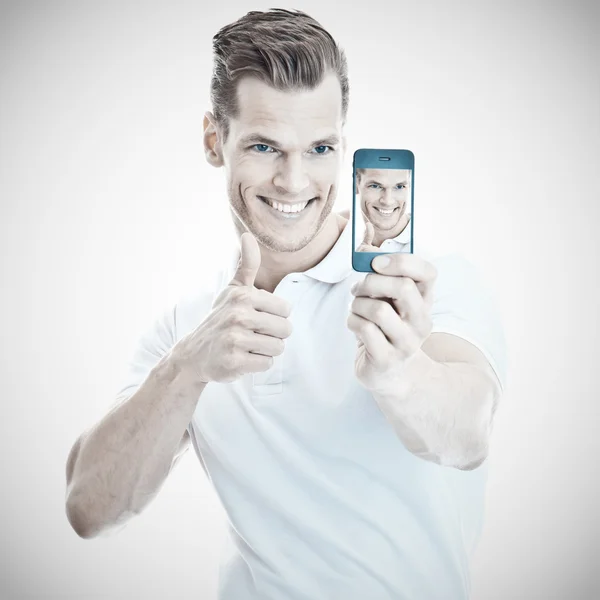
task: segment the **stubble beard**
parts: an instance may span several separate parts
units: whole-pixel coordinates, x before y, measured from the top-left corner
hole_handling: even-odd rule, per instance
[[[399,211],[400,213],[394,224],[389,226],[386,228],[381,227],[380,229],[383,231],[391,231],[395,229],[405,216],[407,203],[404,202]],[[371,205],[370,212],[376,213],[376,209]]]
[[[296,242],[282,243],[280,239],[276,239],[266,232],[264,227],[257,226],[256,218],[249,211],[247,205],[238,186],[233,185],[228,188],[230,208],[234,222],[234,226],[240,235],[245,231],[249,231],[257,240],[264,247],[274,252],[295,252],[300,250],[307,246],[319,233],[323,227],[332,209],[333,202],[331,197],[333,189],[332,187],[326,205],[321,211],[316,227],[312,231]],[[320,197],[316,202],[322,203],[324,201]]]

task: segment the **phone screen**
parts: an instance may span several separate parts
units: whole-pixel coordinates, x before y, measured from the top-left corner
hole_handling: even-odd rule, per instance
[[[414,182],[414,155],[408,150],[362,149],[355,152],[353,168],[353,268],[358,271],[372,271],[370,264],[372,259],[378,254],[399,252],[410,253],[414,252],[413,235]]]

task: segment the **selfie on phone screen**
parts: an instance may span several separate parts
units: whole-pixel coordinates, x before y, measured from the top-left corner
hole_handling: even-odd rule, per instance
[[[362,168],[355,171],[356,214],[355,251],[360,252],[411,252],[411,173],[410,169]]]

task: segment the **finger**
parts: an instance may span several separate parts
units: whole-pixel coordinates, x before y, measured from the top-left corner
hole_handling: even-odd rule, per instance
[[[247,373],[263,372],[269,370],[273,365],[274,361],[273,357],[259,354],[254,354],[249,352],[244,355],[244,371]]]
[[[275,338],[285,339],[291,335],[292,327],[291,321],[285,318],[265,312],[256,311],[252,317],[250,330],[262,334],[271,336]]]
[[[371,252],[373,253],[378,252],[381,250],[379,248],[374,246],[368,245],[361,243],[357,250],[359,252]]]
[[[265,290],[253,288],[251,297],[253,306],[256,310],[287,318],[290,316],[292,307],[291,303],[283,298],[276,295]]]
[[[261,259],[260,249],[258,243],[252,234],[248,232],[244,232],[241,237],[240,243],[241,247],[241,253],[236,272],[229,285],[238,286],[253,286],[255,281],[256,275],[260,267]]]
[[[376,272],[386,275],[409,277],[417,283],[425,284],[425,286],[432,284],[435,280],[437,276],[437,270],[433,264],[417,255],[410,253],[397,252],[378,256],[373,259],[372,265]]]
[[[408,326],[403,322],[390,304],[382,300],[362,297],[354,299],[351,305],[351,312],[374,324],[378,327],[389,343],[396,347],[400,347],[403,339],[407,333]]]
[[[387,355],[387,348],[389,343],[382,331],[373,323],[354,313],[350,313],[347,322],[347,326],[356,336],[359,341],[359,345],[363,344],[368,355],[376,362],[380,362],[384,361]]]
[[[414,281],[406,277],[392,277],[375,274],[369,274],[351,291],[356,297],[360,297],[392,300],[391,304],[402,319],[413,326],[419,325],[422,320],[422,314],[427,313],[427,307]]]
[[[281,355],[283,352],[285,347],[285,343],[282,339],[268,335],[252,332],[248,332],[248,334],[244,336],[240,342],[240,348],[248,351],[254,354],[273,357]]]
[[[420,293],[423,299],[425,305],[428,311],[430,311],[433,305],[434,295],[435,281],[431,282],[425,283],[417,283],[416,286]]]
[[[427,337],[430,332],[431,320],[429,312],[429,308],[414,281],[408,278],[400,277],[397,282],[400,289],[397,298],[392,299],[392,304],[403,322],[407,324],[417,335]]]
[[[369,246],[371,246],[374,238],[374,228],[372,224],[368,221],[367,220],[365,227],[365,231],[362,244]]]

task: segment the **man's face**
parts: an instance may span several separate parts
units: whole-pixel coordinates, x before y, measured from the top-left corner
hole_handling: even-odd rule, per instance
[[[254,78],[243,78],[238,85],[239,117],[229,119],[229,135],[222,148],[231,208],[239,232],[247,229],[267,248],[280,252],[292,252],[303,248],[317,235],[332,209],[336,195],[343,156],[342,139],[342,110],[341,88],[337,77],[333,74],[326,77],[321,85],[313,90],[297,92],[279,91]]]
[[[357,191],[360,195],[361,209],[367,220],[371,222],[376,230],[389,230],[394,229],[409,207],[410,195],[410,170],[390,169],[365,169],[357,178]]]

